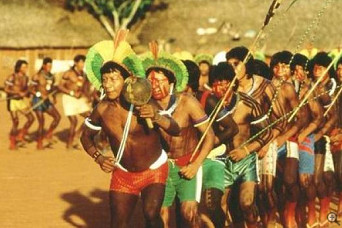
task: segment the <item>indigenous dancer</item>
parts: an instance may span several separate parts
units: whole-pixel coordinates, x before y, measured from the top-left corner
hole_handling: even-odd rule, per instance
[[[249,51],[246,47],[241,46],[231,49],[226,55],[227,62],[235,68],[235,72],[238,73],[238,78],[239,84],[238,91],[246,93],[258,102],[261,106],[264,112],[270,109],[274,113],[281,117],[279,110],[275,109],[276,105],[270,106],[271,100],[276,90],[269,80],[252,73],[255,72],[255,61],[251,55],[245,65],[243,62]],[[259,150],[258,155],[259,159],[258,172],[261,178],[261,181],[258,186],[259,190],[258,205],[263,223],[266,225],[269,221],[273,222],[273,218],[269,213],[270,208],[275,207],[276,198],[273,186],[276,169],[277,151],[277,146],[274,140],[272,140],[265,146]],[[273,137],[278,136],[280,132],[276,129],[280,128],[281,121],[277,124],[273,127]],[[239,211],[238,207],[234,210],[235,218],[233,220],[242,222],[243,217],[235,212]],[[237,192],[232,191],[233,196],[236,196]],[[240,68],[238,71],[238,65]]]
[[[61,117],[58,111],[50,100],[49,96],[51,92],[52,92],[57,88],[54,88],[55,76],[51,73],[52,65],[52,59],[48,57],[43,59],[43,63],[41,68],[36,75],[32,77],[30,89],[33,94],[33,99],[32,101],[37,118],[38,122],[37,143],[37,149],[43,149],[43,138],[46,138],[47,140],[51,140],[53,135],[53,131],[57,126],[60,121]],[[44,113],[46,113],[53,118],[49,128],[45,136],[43,135],[44,131]],[[36,106],[37,103],[41,103],[40,105]]]
[[[95,108],[85,122],[87,127],[82,134],[81,141],[84,148],[87,152],[100,166],[103,171],[112,173],[110,188],[111,227],[129,227],[129,221],[140,195],[141,195],[146,227],[162,227],[163,225],[160,215],[160,211],[164,195],[168,171],[167,154],[162,152],[159,129],[163,130],[172,135],[179,135],[179,128],[177,123],[170,118],[158,114],[153,106],[153,102],[139,107],[135,111],[120,95],[125,79],[132,74],[143,77],[144,73],[141,63],[127,42],[123,41],[120,29],[114,44],[110,41],[103,41],[96,44],[89,50],[87,57],[87,71],[89,79],[98,90],[102,84],[106,96]],[[114,158],[101,155],[97,150],[94,143],[94,137],[101,129],[105,131],[114,154]],[[155,125],[154,129],[147,130],[145,122],[140,118],[151,118]],[[110,61],[109,57],[113,57],[113,61]],[[107,62],[99,69],[103,62]]]
[[[199,55],[195,56],[195,60],[198,65],[200,70],[199,87],[199,91],[204,91],[209,90],[210,92],[211,88],[208,86],[209,82],[209,75],[213,59],[213,56],[212,56],[208,54],[197,54]]]
[[[228,157],[225,161],[225,193],[222,199],[223,203],[227,203],[230,188],[235,184],[240,184],[239,203],[248,227],[256,227],[257,217],[257,212],[255,204],[255,185],[258,179],[256,166],[257,158],[256,152],[266,145],[271,138],[271,130],[267,129],[255,139],[249,142],[244,145],[244,142],[249,139],[253,132],[257,132],[268,125],[268,120],[257,121],[261,119],[264,114],[261,107],[256,101],[246,94],[237,91],[238,83],[233,86],[233,90],[229,92],[224,108],[223,113],[221,110],[219,118],[231,114],[239,129],[239,133],[233,137],[230,148],[226,151]],[[225,62],[221,62],[214,68],[213,75],[213,91],[217,98],[222,98],[226,92],[235,75],[233,67]],[[238,226],[243,226],[243,224],[235,224]],[[252,126],[252,121],[256,121]]]
[[[224,227],[225,223],[225,214],[221,206],[221,201],[224,190],[224,169],[225,165],[222,161],[223,155],[229,142],[238,131],[237,125],[233,120],[229,114],[219,121],[215,121],[213,124],[213,128],[215,135],[215,144],[216,148],[212,150],[203,163],[202,169],[203,171],[202,196],[201,203],[204,206],[203,213],[209,217],[215,227]],[[208,91],[203,92],[199,91],[199,68],[195,63],[189,60],[184,61],[184,63],[187,68],[189,75],[189,79],[187,87],[187,92],[194,95],[198,100],[208,116],[210,116],[218,102],[218,99]]]
[[[323,108],[318,101],[312,96],[309,99],[308,104],[303,107],[307,111],[309,123],[301,129],[297,138],[299,149],[299,179],[302,197],[299,198],[298,213],[296,213],[298,226],[312,227],[316,225],[315,204],[315,199],[316,195],[313,178],[314,170],[314,132],[320,124],[323,119]],[[308,76],[308,58],[300,54],[295,54],[290,64],[291,72],[293,76],[294,85],[300,101],[301,101],[311,88],[311,82]],[[306,206],[308,206],[308,211],[307,222],[306,220]]]
[[[334,163],[336,182],[336,188],[339,199],[338,210],[338,214],[340,218],[342,215],[342,114],[341,116],[342,110],[342,98],[341,94],[340,94],[336,102],[336,109],[337,113],[339,113],[337,122],[336,127],[331,134],[331,138],[332,148]],[[337,79],[339,87],[341,87],[342,85],[342,57],[338,60],[337,65],[337,69],[336,71],[337,75]]]
[[[327,217],[329,210],[330,202],[334,187],[334,168],[332,156],[330,148],[330,139],[328,136],[336,123],[337,117],[336,109],[333,107],[315,132],[315,165],[314,178],[317,194],[320,201],[320,213],[319,217],[320,225],[323,226],[327,224]],[[310,76],[314,82],[321,76],[324,78],[315,89],[316,95],[323,93],[324,95],[319,97],[318,101],[326,110],[330,105],[331,101],[331,97],[334,93],[336,88],[335,71],[332,66],[327,73],[323,75],[332,60],[325,52],[319,52],[310,62]]]
[[[10,134],[10,144],[9,149],[12,150],[16,149],[17,141],[23,141],[28,132],[29,127],[33,124],[34,120],[33,114],[29,112],[30,105],[28,99],[29,92],[28,87],[29,77],[26,75],[28,67],[28,63],[24,60],[18,60],[15,65],[14,69],[14,73],[8,76],[5,82],[4,92],[5,91],[9,99],[7,104],[7,108],[10,113],[12,121],[12,128]],[[18,113],[24,114],[27,120],[22,129],[18,131],[19,120]]]
[[[200,227],[200,221],[198,211],[198,205],[201,196],[202,178],[202,164],[212,147],[214,142],[214,135],[212,129],[207,132],[202,145],[198,151],[194,152],[195,148],[198,143],[198,131],[203,134],[208,126],[208,117],[203,110],[199,102],[192,96],[183,92],[188,80],[188,73],[183,63],[174,57],[164,52],[158,52],[157,48],[151,48],[154,60],[148,58],[144,59],[146,74],[152,85],[152,96],[157,102],[159,106],[159,114],[172,117],[179,124],[181,131],[180,135],[176,137],[168,134],[164,131],[161,132],[168,146],[167,150],[169,157],[169,174],[166,186],[165,195],[161,212],[165,227],[169,227],[169,209],[177,195],[180,201],[181,216],[185,221],[187,226],[194,227]],[[177,93],[172,94],[172,87],[174,87]],[[156,43],[150,45],[155,47]]]
[[[91,109],[89,102],[89,98],[88,94],[89,90],[89,83],[83,70],[84,66],[85,56],[83,55],[77,55],[74,59],[74,65],[69,71],[65,72],[60,83],[58,87],[60,91],[64,92],[62,99],[63,106],[64,110],[64,114],[69,118],[70,124],[69,134],[66,147],[71,149],[74,145],[74,139],[78,137],[82,129],[83,125],[76,131],[77,123],[77,115],[81,115],[83,117],[87,117]]]
[[[286,118],[281,123],[280,128],[277,129],[279,132],[276,140],[278,147],[277,173],[276,178],[276,190],[279,200],[278,207],[281,221],[284,227],[296,227],[295,214],[296,203],[299,197],[298,172],[298,147],[297,140],[295,135],[305,126],[307,121],[305,109],[300,109],[296,115],[296,121],[288,122]],[[278,117],[276,113],[272,113],[272,121],[276,120],[285,114],[290,112],[300,104],[294,87],[291,82],[290,63],[292,56],[291,52],[285,51],[276,53],[272,56],[270,66],[272,73],[273,73],[272,84],[277,88],[271,104],[282,114]]]

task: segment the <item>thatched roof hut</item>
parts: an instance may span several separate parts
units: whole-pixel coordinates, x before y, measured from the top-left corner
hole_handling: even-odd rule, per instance
[[[19,59],[26,59],[29,63],[29,75],[31,75],[36,71],[35,62],[47,56],[60,60],[70,60],[77,54],[86,54],[88,48],[95,43],[104,39],[110,39],[110,37],[93,16],[85,11],[78,11],[72,12],[68,11],[63,8],[64,0],[5,0],[0,2],[0,29],[1,33],[0,38],[0,83],[3,83],[5,77],[12,72],[15,62]]]

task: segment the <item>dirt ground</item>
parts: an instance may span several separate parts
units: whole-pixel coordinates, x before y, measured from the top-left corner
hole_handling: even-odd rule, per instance
[[[2,128],[0,135],[0,228],[55,227],[61,228],[66,227],[84,227],[97,228],[108,227],[109,219],[108,190],[110,175],[102,172],[96,163],[82,150],[66,150],[65,143],[69,121],[63,116],[60,98],[57,107],[62,115],[62,120],[55,133],[56,143],[50,148],[40,151],[36,150],[36,142],[30,142],[15,151],[8,150],[8,135],[11,125],[10,116],[6,109],[6,102],[0,102],[0,124]],[[133,216],[131,227],[143,227],[141,212],[138,207]],[[30,130],[30,137],[33,138],[37,127],[37,121]],[[24,118],[20,117],[20,122],[24,123]],[[47,124],[51,119],[47,116]]]

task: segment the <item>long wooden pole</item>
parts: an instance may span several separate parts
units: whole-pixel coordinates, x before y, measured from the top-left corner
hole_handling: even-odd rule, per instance
[[[193,152],[189,162],[191,162],[197,152],[202,144],[204,140],[206,135],[211,127],[211,126],[215,120],[217,115],[221,109],[231,90],[237,79],[237,75],[238,75],[242,69],[238,68],[236,73],[227,90],[224,95],[219,102],[219,104],[214,114],[210,120],[206,129],[202,135],[194,151]],[[247,61],[251,53],[251,50],[254,50],[256,44],[259,39],[265,28],[269,23],[271,19],[274,15],[275,11],[279,6],[282,0],[273,0],[270,7],[263,24],[252,44],[243,62],[244,65]]]

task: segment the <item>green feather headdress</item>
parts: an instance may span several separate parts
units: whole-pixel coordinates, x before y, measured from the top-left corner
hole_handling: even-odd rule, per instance
[[[156,68],[156,67],[165,69],[170,71],[174,74],[176,81],[176,86],[175,84],[176,92],[182,92],[186,88],[188,81],[188,76],[189,76],[186,68],[182,61],[180,60],[168,53],[163,51],[158,51],[157,44],[155,43],[151,43],[150,46],[151,52],[148,52],[142,55],[141,56],[142,61],[145,71],[147,71],[151,68]]]
[[[197,64],[198,64],[203,61],[205,61],[209,63],[211,66],[213,61],[213,56],[209,54],[206,54],[202,53],[197,55],[196,55],[194,59]]]
[[[109,61],[113,61],[121,66],[126,70],[132,75],[139,77],[144,77],[145,75],[143,66],[141,61],[132,49],[130,45],[125,41],[128,31],[126,30],[119,30],[113,42],[112,40],[107,40],[101,41],[92,46],[88,51],[86,58],[86,70],[87,76],[89,80],[98,91],[102,84],[102,78],[100,70],[104,63]]]

